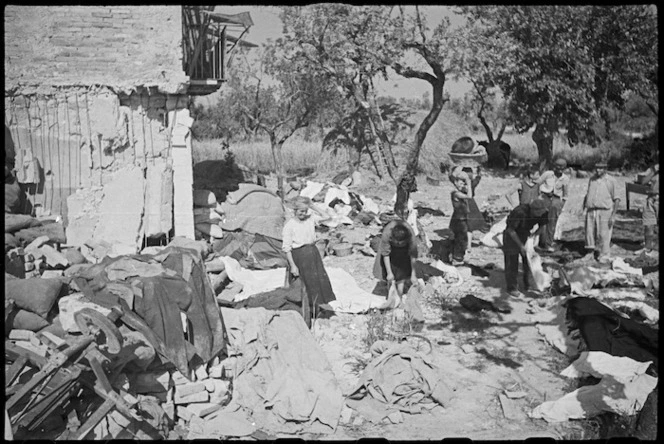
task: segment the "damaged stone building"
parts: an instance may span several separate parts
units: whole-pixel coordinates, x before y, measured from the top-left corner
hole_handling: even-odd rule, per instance
[[[81,246],[92,241],[106,241],[116,254],[136,253],[145,245],[166,241],[174,236],[194,237],[192,185],[191,118],[188,108],[192,96],[212,93],[223,86],[230,53],[243,43],[242,37],[253,23],[248,13],[229,15],[214,12],[214,7],[178,6],[26,6],[10,5],[5,8],[5,133],[14,147],[16,176],[28,198],[21,212],[38,216],[61,216],[66,228],[68,246]]]

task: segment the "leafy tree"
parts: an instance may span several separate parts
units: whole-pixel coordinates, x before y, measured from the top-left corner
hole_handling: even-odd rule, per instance
[[[373,81],[377,75],[386,76],[387,61],[396,58],[399,49],[391,32],[390,7],[356,6],[337,4],[315,4],[307,6],[289,6],[282,9],[281,18],[284,24],[284,39],[280,42],[282,46],[291,49],[291,62],[306,64],[311,74],[320,78],[324,77],[337,86],[354,105],[345,116],[352,114],[363,115],[370,133],[364,138],[380,177],[395,176],[396,164],[378,107]]]
[[[508,99],[510,115],[518,131],[523,132],[534,127],[533,139],[537,146],[541,168],[551,165],[553,156],[553,138],[559,127],[567,127],[570,145],[584,141],[595,145],[598,140],[593,126],[599,120],[608,118],[606,111],[610,106],[623,107],[626,91],[635,90],[644,97],[655,98],[657,90],[657,23],[654,7],[646,5],[610,6],[585,5],[581,6],[557,5],[541,6],[469,6],[460,8],[468,18],[474,34],[480,39],[486,39],[485,55],[502,54],[499,59],[475,55],[477,67],[484,63],[487,70],[478,74],[486,86],[498,86]],[[495,46],[498,35],[507,51]]]
[[[282,17],[285,35],[284,44],[292,47],[296,56],[307,61],[312,72],[324,73],[354,100],[358,111],[364,110],[373,143],[371,151],[380,177],[390,176],[397,183],[397,199],[394,211],[402,216],[410,193],[416,189],[415,180],[420,152],[427,133],[438,117],[447,98],[443,96],[443,92],[446,76],[453,72],[465,55],[457,50],[461,37],[451,30],[449,20],[445,19],[433,29],[428,26],[425,13],[418,7],[358,6],[335,4],[317,4],[304,7],[289,7],[283,9]],[[383,121],[376,102],[373,79],[380,75],[386,78],[388,67],[405,78],[421,79],[431,84],[431,108],[419,126],[409,146],[407,162],[401,168],[397,168]]]
[[[244,76],[240,86],[236,91],[235,105],[246,118],[260,130],[266,133],[269,138],[280,192],[284,196],[284,178],[285,174],[282,151],[283,145],[298,129],[305,128],[317,119],[320,114],[324,113],[326,105],[337,100],[339,92],[318,75],[311,75],[303,60],[297,61],[290,61],[286,49],[278,42],[269,42],[263,49],[259,63],[250,63],[245,59],[244,66],[235,69]]]

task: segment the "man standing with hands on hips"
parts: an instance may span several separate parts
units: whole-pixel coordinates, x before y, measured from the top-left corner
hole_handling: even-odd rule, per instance
[[[583,206],[585,221],[585,237],[586,249],[592,251],[599,262],[605,263],[610,261],[610,244],[615,216],[620,199],[616,195],[616,185],[614,179],[607,175],[607,163],[600,162],[595,165],[595,172],[589,181],[587,194],[584,199]]]

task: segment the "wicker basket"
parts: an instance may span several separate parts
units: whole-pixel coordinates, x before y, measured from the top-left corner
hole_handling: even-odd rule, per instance
[[[488,158],[486,152],[482,152],[478,153],[469,154],[453,153],[449,153],[449,156],[453,163],[456,165],[464,167],[475,167],[487,162]]]

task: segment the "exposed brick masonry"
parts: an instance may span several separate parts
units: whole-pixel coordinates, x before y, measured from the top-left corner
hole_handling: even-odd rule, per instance
[[[138,85],[146,86],[171,84],[169,92],[173,93],[175,86],[184,83],[187,79],[182,69],[182,35],[181,6],[24,6],[8,5],[5,10],[5,74],[6,90],[21,85],[69,85],[96,84],[128,88]]]

